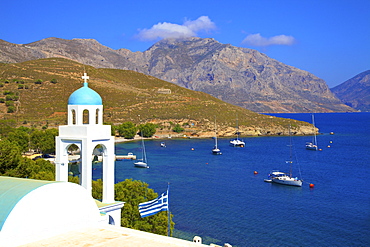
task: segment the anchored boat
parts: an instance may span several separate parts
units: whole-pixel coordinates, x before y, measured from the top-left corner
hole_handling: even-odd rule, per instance
[[[294,177],[292,173],[292,168],[293,164],[292,157],[292,141],[290,127],[289,125],[290,149],[290,160],[286,162],[290,164],[289,172],[288,173],[284,172],[281,172],[276,170],[271,172],[268,179],[265,179],[265,182],[270,182],[279,184],[286,185],[301,187],[302,185],[302,180],[297,177]]]
[[[142,143],[142,159],[138,159],[138,161],[134,163],[135,167],[144,168],[149,168],[148,163],[147,165],[147,160],[145,146],[143,137],[141,137]],[[142,136],[142,133],[141,134]]]

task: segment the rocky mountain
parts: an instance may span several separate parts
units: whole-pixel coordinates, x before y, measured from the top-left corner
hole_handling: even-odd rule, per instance
[[[144,74],[128,70],[97,68],[62,58],[45,58],[18,63],[0,64],[0,95],[0,124],[0,129],[5,130],[9,127],[23,126],[32,127],[56,127],[67,122],[67,104],[69,96],[76,90],[82,86],[83,81],[81,77],[85,71],[89,76],[89,87],[99,93],[103,100],[104,106],[104,122],[116,125],[129,121],[138,124],[149,122],[158,125],[156,135],[163,137],[183,137],[184,135],[194,137],[210,137],[215,135],[215,119],[217,119],[218,136],[235,136],[235,130],[236,119],[238,119],[239,131],[243,136],[276,135],[288,135],[290,127],[294,135],[304,135],[313,134],[313,126],[308,123],[290,119],[285,119],[257,113],[225,102],[205,93],[188,89]],[[172,129],[177,123],[186,130],[177,134]]]
[[[370,70],[365,71],[359,74],[339,85],[331,89],[334,94],[345,104],[351,107],[361,111],[370,111]]]
[[[5,41],[0,41],[0,62],[13,63],[41,58],[58,57],[68,58],[79,62],[99,68],[113,68],[137,71],[193,90],[200,91],[210,94],[226,102],[258,112],[330,112],[353,111],[350,107],[343,104],[330,90],[324,81],[310,73],[284,64],[265,55],[255,50],[236,47],[229,44],[222,44],[212,39],[190,38],[181,40],[177,39],[166,39],[158,42],[144,52],[132,52],[126,49],[114,50],[99,43],[95,40],[89,39],[76,39],[68,40],[56,38],[50,38],[24,45],[11,44]]]

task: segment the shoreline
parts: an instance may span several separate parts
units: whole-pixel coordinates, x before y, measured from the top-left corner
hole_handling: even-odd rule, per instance
[[[143,138],[145,140],[150,140],[152,139],[157,140],[174,139],[194,139],[209,138],[213,138],[210,136],[199,137],[181,136],[160,136],[156,135],[152,137]],[[127,139],[123,137],[115,137],[115,143],[121,143],[125,142],[136,141],[141,140],[141,137],[138,135],[137,135],[132,139]]]
[[[212,135],[206,135],[196,136],[184,135],[179,134],[181,135],[155,135],[151,137],[147,137],[143,139],[146,140],[154,140],[179,139],[200,139],[213,138],[216,136]],[[138,135],[134,135],[136,136],[132,139],[127,139],[123,137],[119,137],[115,136],[115,143],[120,143],[140,140],[142,138]],[[239,138],[244,139],[242,138],[261,137],[268,137],[266,136],[273,137],[284,136],[288,136],[290,135],[282,134],[277,134],[273,135],[253,135],[239,136]],[[237,135],[232,135],[234,136],[217,136],[217,138],[222,138],[235,139]],[[293,133],[293,136],[311,136],[314,134],[302,134],[294,135]],[[322,135],[323,133],[318,132],[317,135]]]

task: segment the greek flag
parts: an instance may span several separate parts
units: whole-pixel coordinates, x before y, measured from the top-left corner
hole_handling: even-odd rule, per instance
[[[139,211],[142,218],[145,217],[153,215],[161,211],[168,211],[169,209],[168,202],[169,204],[168,195],[168,189],[167,191],[163,193],[157,198],[153,200],[139,204]]]

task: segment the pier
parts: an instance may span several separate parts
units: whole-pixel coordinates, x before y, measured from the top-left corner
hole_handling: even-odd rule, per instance
[[[134,153],[129,153],[126,155],[116,155],[116,160],[128,160],[126,159],[136,160],[136,155],[132,154]]]

